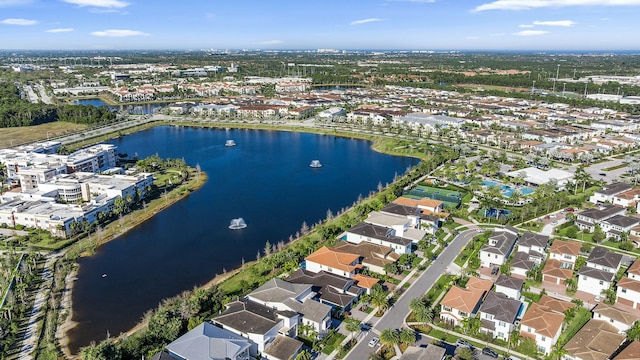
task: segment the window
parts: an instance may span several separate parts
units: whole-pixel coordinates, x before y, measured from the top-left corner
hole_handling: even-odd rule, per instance
[[[568,254],[564,254],[563,257],[566,259],[572,259],[572,256]]]
[[[604,285],[604,283],[601,279],[599,282],[599,285]]]
[[[621,292],[624,293],[628,292],[627,291],[627,289],[625,288],[621,288]]]
[[[582,278],[582,280],[587,280],[587,277],[583,275]]]
[[[527,331],[531,333],[532,331],[533,333],[533,330],[530,326],[529,328],[528,326]]]
[[[542,336],[541,339],[541,341],[544,341],[542,342],[546,341],[546,337]]]
[[[442,309],[445,311],[451,311],[452,308],[447,306],[442,306]]]
[[[505,323],[501,321],[499,321],[498,325],[501,327],[505,327],[506,323]]]
[[[485,318],[489,320],[493,320],[494,316],[490,314],[486,314]]]

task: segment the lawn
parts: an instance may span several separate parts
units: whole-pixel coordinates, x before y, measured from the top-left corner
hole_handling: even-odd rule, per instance
[[[561,334],[557,342],[564,346],[591,317],[591,312],[583,307],[576,307],[576,313],[574,317],[571,322]]]
[[[332,353],[342,342],[346,337],[346,336],[340,333],[336,332],[332,332],[324,339],[323,340],[324,347],[322,349],[322,353],[328,355]]]
[[[619,165],[606,168],[603,168],[602,171],[611,171],[619,169],[621,169],[628,166],[627,164],[621,164]]]
[[[77,124],[66,122],[53,122],[34,126],[20,127],[0,128],[0,148],[4,148],[37,141],[46,140],[49,138],[53,138],[77,131],[85,129],[86,125]]]

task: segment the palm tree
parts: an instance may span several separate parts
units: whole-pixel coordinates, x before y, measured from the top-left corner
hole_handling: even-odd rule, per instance
[[[359,325],[359,321],[354,318],[349,317],[351,318],[346,318],[344,321],[345,325],[345,329],[351,333],[351,341],[352,343],[355,338],[355,333],[360,329]]]
[[[416,334],[414,330],[410,328],[403,328],[399,334],[400,342],[407,345],[411,344],[416,341]]]
[[[380,342],[384,345],[389,347],[393,347],[397,345],[400,341],[400,335],[397,329],[388,328],[381,331],[380,336]]]
[[[306,349],[305,349],[299,353],[298,354],[296,357],[296,360],[311,360],[312,358],[312,354]]]
[[[561,342],[556,342],[552,349],[550,356],[553,360],[554,357],[556,360],[560,360],[568,352],[564,348],[560,343]]]

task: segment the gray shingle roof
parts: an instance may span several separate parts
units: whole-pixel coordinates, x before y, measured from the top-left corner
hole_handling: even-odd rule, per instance
[[[620,265],[623,256],[620,254],[612,252],[602,247],[595,247],[591,252],[587,262],[616,269]]]
[[[510,252],[514,245],[517,238],[517,235],[507,231],[494,231],[490,237],[489,241],[495,240],[496,242],[495,246],[488,244],[484,245],[481,250],[495,254],[506,255]]]
[[[289,311],[280,311],[249,300],[241,299],[227,304],[227,309],[220,315],[214,318],[213,321],[228,327],[235,329],[244,333],[249,333],[264,334],[276,326],[279,322],[278,315],[289,317],[297,316],[297,313]]]
[[[266,348],[264,352],[270,356],[268,357],[283,360],[288,360],[293,358],[299,352],[303,345],[303,343],[295,339],[288,337],[280,335]]]
[[[250,296],[262,301],[269,302],[282,302],[290,298],[295,298],[306,291],[311,288],[311,284],[290,283],[279,278],[273,278],[249,294]]]
[[[385,241],[395,244],[406,246],[410,245],[413,242],[409,239],[407,239],[393,235],[389,235],[392,229],[363,222],[362,222],[347,230],[347,232],[355,234]]]
[[[610,282],[612,281],[615,275],[615,273],[605,271],[597,269],[588,266],[584,266],[579,270],[578,274],[581,276],[585,276],[597,279],[598,280],[602,280]]]
[[[496,320],[512,323],[514,322],[522,304],[519,300],[512,299],[501,293],[490,291],[480,307],[479,311],[485,313],[493,315]]]
[[[500,274],[500,275],[496,281],[495,280],[495,285],[500,286],[506,287],[507,288],[517,290],[521,290],[524,283],[525,282],[521,279],[520,279],[503,274]]]
[[[529,247],[536,246],[543,247],[541,248],[546,248],[549,240],[549,236],[539,234],[531,232],[525,232],[518,240],[518,244]]]
[[[220,328],[209,322],[204,322],[166,346],[168,352],[179,356],[186,359],[207,359],[216,360],[233,359],[252,345],[251,341],[230,331]]]

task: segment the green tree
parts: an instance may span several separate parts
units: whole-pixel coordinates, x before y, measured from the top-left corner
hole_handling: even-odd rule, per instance
[[[400,343],[400,335],[397,329],[388,328],[381,331],[380,336],[380,341],[383,345],[387,346],[392,347]]]
[[[307,349],[303,349],[296,357],[296,360],[310,360],[312,359],[312,355]]]
[[[469,348],[468,347],[464,347],[462,348],[458,348],[457,355],[460,360],[474,360],[475,358],[474,352]]]
[[[604,233],[599,225],[596,225],[595,228],[592,239],[593,239],[594,242],[598,243],[602,241],[606,238],[606,234]]]
[[[465,334],[469,335],[474,336],[478,334],[481,327],[481,320],[477,317],[468,317],[462,320],[462,322],[463,328],[465,332]]]
[[[350,332],[351,334],[351,341],[352,343],[355,339],[355,333],[360,329],[359,327],[360,323],[357,319],[350,317],[344,320],[346,330]]]
[[[626,331],[627,339],[631,341],[638,340],[640,340],[640,321],[635,321],[631,327]]]
[[[400,273],[400,270],[396,263],[388,263],[384,265],[384,270],[387,274],[396,275]]]
[[[416,341],[416,334],[414,330],[410,328],[405,328],[400,331],[400,342],[406,345],[410,345]]]

